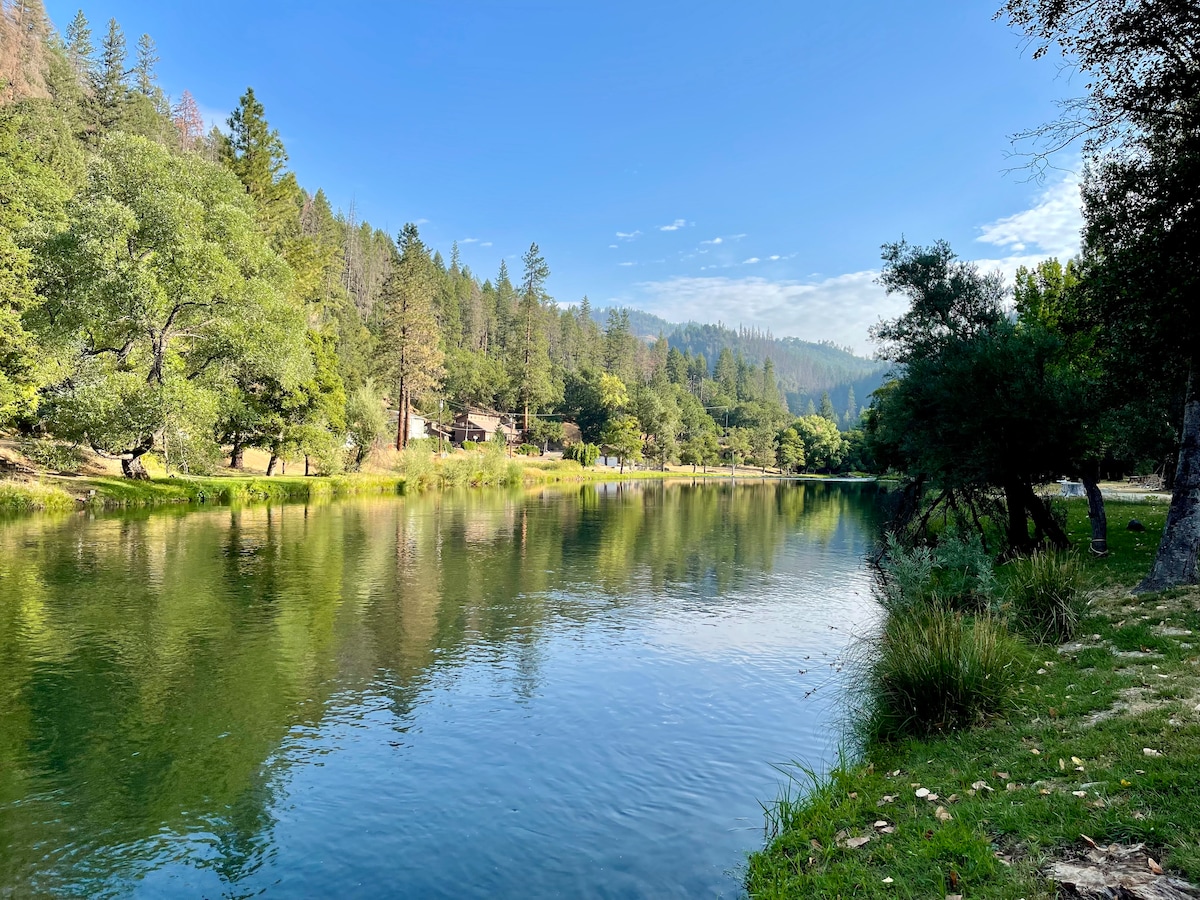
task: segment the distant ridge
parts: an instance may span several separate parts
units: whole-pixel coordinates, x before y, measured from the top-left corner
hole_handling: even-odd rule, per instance
[[[704,355],[711,366],[722,349],[728,348],[736,354],[741,353],[747,361],[761,365],[766,358],[771,358],[791,412],[803,415],[810,399],[818,406],[822,393],[828,392],[836,410],[846,409],[851,388],[859,408],[869,405],[871,393],[881,385],[887,366],[883,362],[863,358],[831,342],[813,342],[794,337],[777,338],[765,331],[743,328],[733,329],[721,324],[673,323],[653,314],[631,308],[613,308],[626,310],[633,333],[645,341],[655,340],[660,334],[667,337],[669,345],[687,353]],[[593,317],[602,327],[606,323],[610,307],[593,310]]]

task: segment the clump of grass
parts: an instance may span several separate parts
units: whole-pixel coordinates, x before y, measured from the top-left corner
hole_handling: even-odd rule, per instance
[[[1009,711],[1028,667],[1029,653],[1001,618],[988,612],[973,616],[937,603],[926,608],[890,613],[877,635],[864,641],[860,648],[860,665],[865,674],[864,706],[859,720],[864,739],[873,743],[958,730],[984,723]]]
[[[69,511],[75,508],[75,501],[68,493],[56,487],[32,481],[24,482],[0,481],[0,513],[55,512]]]
[[[1036,552],[1029,557],[1017,559],[1010,563],[1007,594],[1010,619],[1016,630],[1038,643],[1060,643],[1073,639],[1086,607],[1086,596],[1083,589],[1083,570],[1075,554],[1058,554],[1051,552]]]

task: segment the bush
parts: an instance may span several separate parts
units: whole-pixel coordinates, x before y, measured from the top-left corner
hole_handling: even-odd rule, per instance
[[[975,533],[965,534],[952,527],[941,534],[936,546],[905,547],[892,533],[887,536],[880,562],[877,594],[881,604],[890,612],[910,612],[939,605],[968,612],[997,611],[1001,592],[990,559],[984,550],[981,538]]]
[[[574,460],[585,468],[594,466],[600,455],[600,449],[597,445],[589,443],[578,443],[566,447],[563,453],[563,458],[567,460]]]
[[[929,608],[889,614],[879,634],[863,643],[860,664],[863,669],[865,689],[862,721],[867,741],[877,742],[957,730],[981,724],[1010,710],[1030,659],[1025,646],[1010,633],[1004,621],[991,613],[974,616],[938,604]]]
[[[1039,643],[1059,643],[1073,639],[1086,606],[1086,598],[1082,585],[1082,568],[1075,554],[1058,554],[1051,552],[1035,552],[1032,556],[1015,560],[1007,566],[1010,577],[1007,590],[1008,608],[1014,628]]]
[[[472,452],[480,449],[482,445],[474,441],[466,440],[461,443],[462,449],[468,452]]]
[[[538,446],[533,444],[525,443],[520,445],[517,451],[520,454],[526,456],[542,456],[542,449]]]
[[[420,489],[431,485],[435,476],[435,465],[433,457],[432,442],[425,440],[411,440],[401,454],[397,467],[404,476],[407,484]]]
[[[20,441],[19,449],[22,454],[43,468],[51,471],[62,472],[73,472],[81,468],[85,460],[85,454],[78,445],[51,440],[30,438]]]

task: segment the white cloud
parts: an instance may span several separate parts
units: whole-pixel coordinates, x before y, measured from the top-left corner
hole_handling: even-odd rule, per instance
[[[732,278],[721,276],[681,277],[637,284],[642,307],[671,321],[721,321],[730,326],[743,325],[768,329],[778,336],[795,336],[809,340],[831,340],[865,354],[872,350],[867,337],[868,329],[881,318],[893,318],[908,306],[904,298],[887,296],[883,289],[874,283],[877,272],[865,271],[809,283],[794,281],[775,281],[759,277]]]
[[[636,230],[633,232],[616,232],[615,236],[619,239],[625,241],[629,241],[634,240],[643,234],[640,230]]]
[[[463,244],[468,244],[479,243],[480,239],[472,237],[459,240],[458,243]]]
[[[618,245],[616,244],[610,244],[608,249],[618,249]]]
[[[487,242],[481,242],[480,246],[484,248],[489,248],[493,246],[493,242],[489,241],[485,241]]]
[[[659,230],[665,232],[677,231],[687,226],[686,220],[682,219],[676,219],[669,225],[659,226]]]
[[[755,276],[738,278],[711,274],[636,283],[635,294],[615,302],[637,306],[672,321],[694,320],[766,328],[778,336],[794,336],[809,340],[831,340],[867,356],[875,350],[867,335],[872,324],[902,315],[909,305],[905,297],[887,294],[876,282],[878,270],[867,270],[829,277],[814,273],[806,280],[773,280]],[[1064,259],[1078,253],[1082,220],[1077,176],[1070,176],[1042,191],[1030,208],[979,227],[978,241],[1003,251],[994,257],[973,260],[985,271],[999,269],[1008,279],[1019,265],[1032,266],[1051,255]],[[770,256],[770,260],[791,259],[794,254]],[[702,272],[728,267],[711,265],[700,267]],[[723,238],[729,242],[746,237],[744,233]],[[749,257],[743,265],[762,261],[757,257]]]
[[[718,245],[723,243],[723,238],[719,236],[711,240],[707,240],[701,241],[701,245]]]
[[[781,259],[782,258],[780,255],[776,254],[777,255],[772,255],[767,258],[771,261],[777,261]]]
[[[1078,252],[1082,220],[1079,181],[1077,175],[1070,175],[1043,191],[1032,208],[997,220],[981,227],[977,241],[1007,250],[1012,255],[1020,254],[1041,257],[1049,256],[1068,257]]]
[[[743,261],[743,265],[758,264],[761,260],[757,257],[751,257]]]
[[[617,265],[624,267],[636,266],[636,262],[621,262]]]
[[[430,224],[430,220],[426,218],[419,218],[414,220],[413,224],[419,226]]]

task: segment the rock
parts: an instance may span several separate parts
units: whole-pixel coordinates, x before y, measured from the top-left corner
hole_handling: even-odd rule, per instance
[[[1131,519],[1127,525],[1127,529],[1128,531],[1141,533],[1146,531],[1145,526],[1138,519]]]
[[[1086,856],[1080,859],[1054,862],[1047,873],[1058,884],[1061,897],[1079,900],[1200,900],[1200,889],[1189,883],[1162,873],[1162,869],[1150,856],[1144,845],[1097,847],[1089,838]]]

